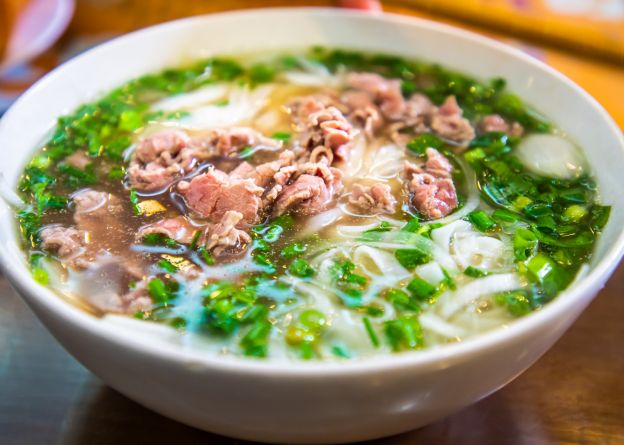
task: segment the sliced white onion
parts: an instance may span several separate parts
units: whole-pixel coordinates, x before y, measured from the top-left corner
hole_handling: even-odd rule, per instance
[[[523,164],[532,172],[540,175],[560,178],[565,179],[569,179],[580,176],[586,169],[584,158],[582,153],[577,146],[568,140],[560,136],[551,134],[532,134],[524,138],[517,147],[515,153]]]

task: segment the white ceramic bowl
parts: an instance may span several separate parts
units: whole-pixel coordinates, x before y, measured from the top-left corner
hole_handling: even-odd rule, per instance
[[[603,202],[614,205],[611,218],[599,242],[589,273],[545,308],[505,327],[464,342],[436,349],[344,363],[284,363],[208,356],[153,339],[94,317],[73,307],[33,281],[20,246],[11,209],[1,206],[0,258],[6,275],[47,328],[72,355],[112,387],[150,409],[195,427],[239,438],[288,443],[319,443],[356,441],[398,433],[427,424],[476,401],[510,382],[543,354],[558,339],[595,296],[617,264],[623,252],[624,199],[620,193],[624,168],[624,142],[620,131],[600,105],[567,78],[521,52],[491,40],[452,27],[406,17],[317,9],[268,9],[192,18],[157,26],[116,39],[86,53],[52,72],[23,95],[0,122],[0,172],[13,188],[22,168],[48,133],[56,117],[135,76],[198,57],[222,53],[322,45],[387,52],[434,61],[484,79],[498,75],[508,80],[509,89],[549,117],[584,148],[601,186]]]

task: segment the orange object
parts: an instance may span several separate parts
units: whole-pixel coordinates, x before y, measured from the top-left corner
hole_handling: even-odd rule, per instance
[[[402,3],[418,9],[458,19],[521,38],[531,38],[576,52],[581,52],[608,59],[617,63],[624,64],[624,4],[619,0],[587,0],[583,1],[557,0],[403,0]]]

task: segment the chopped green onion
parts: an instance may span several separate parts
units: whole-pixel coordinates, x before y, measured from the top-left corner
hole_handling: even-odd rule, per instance
[[[271,135],[271,137],[274,139],[279,140],[285,142],[289,141],[291,137],[291,133],[287,132],[276,132]]]
[[[473,225],[476,229],[482,232],[486,232],[490,231],[495,228],[496,224],[493,219],[488,216],[483,210],[477,210],[468,214],[468,219]]]
[[[141,215],[141,209],[139,205],[139,199],[136,190],[132,189],[129,194],[130,198],[131,205],[133,210],[133,213],[137,216]]]
[[[215,261],[213,257],[208,251],[205,247],[201,246],[198,250],[200,254],[202,259],[206,265],[210,266],[214,265]]]
[[[280,255],[286,258],[293,258],[300,255],[306,251],[307,247],[306,245],[298,242],[294,242],[286,246],[281,250]]]
[[[425,301],[434,295],[436,291],[436,287],[432,285],[426,281],[418,277],[413,278],[407,286],[407,290],[411,293],[413,297],[420,301]]]
[[[436,136],[430,133],[425,133],[420,135],[413,139],[407,144],[407,148],[417,154],[421,155],[425,154],[427,148],[432,148],[437,149],[441,148],[444,144],[442,140]]]
[[[488,272],[486,272],[472,266],[468,266],[464,271],[464,274],[470,277],[477,278],[484,277],[488,275]]]
[[[384,326],[384,332],[393,350],[398,351],[406,349],[418,349],[424,346],[424,341],[420,324],[416,316],[409,314],[399,316],[396,320],[385,321]]]
[[[298,258],[290,264],[289,270],[292,274],[298,277],[305,278],[312,277],[315,273],[314,269],[310,266],[308,262],[302,259]]]
[[[380,346],[380,342],[378,337],[368,317],[363,317],[363,323],[365,327],[365,329],[374,347],[377,348]]]
[[[424,264],[431,260],[431,254],[417,249],[397,249],[395,252],[395,256],[396,258],[402,266],[409,270],[413,270],[416,266]]]
[[[191,250],[195,250],[197,246],[197,244],[202,233],[202,231],[200,230],[196,230],[193,235],[192,240],[191,238],[190,248]]]
[[[165,259],[162,259],[158,261],[158,267],[159,267],[169,273],[176,273],[178,269],[178,267],[169,261]]]

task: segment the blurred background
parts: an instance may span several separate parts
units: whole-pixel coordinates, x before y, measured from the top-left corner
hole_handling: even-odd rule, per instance
[[[445,22],[485,34],[514,45],[563,72],[591,93],[611,114],[624,130],[624,9],[624,0],[407,0],[380,2],[384,11],[418,16]],[[368,2],[355,0],[340,1],[254,0],[188,0],[182,1],[160,0],[0,0],[0,114],[25,89],[52,68],[89,47],[120,34],[157,23],[187,16],[238,9],[274,6],[361,6]]]

